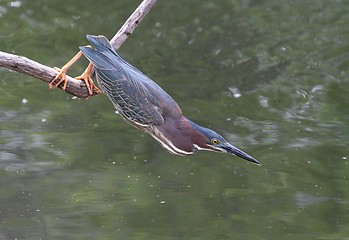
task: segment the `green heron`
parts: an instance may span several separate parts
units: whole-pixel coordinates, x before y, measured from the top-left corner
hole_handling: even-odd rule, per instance
[[[162,145],[166,149],[171,153],[179,155],[188,155],[196,153],[199,150],[205,150],[232,154],[254,163],[259,164],[257,160],[251,156],[227,142],[221,135],[210,129],[201,126],[184,117],[180,108],[174,99],[170,96],[159,86],[153,81],[139,70],[128,63],[119,56],[104,36],[98,36],[86,35],[91,46],[80,47],[80,51],[90,62],[94,67],[97,81],[102,91],[111,101],[116,109],[129,124],[148,133]]]

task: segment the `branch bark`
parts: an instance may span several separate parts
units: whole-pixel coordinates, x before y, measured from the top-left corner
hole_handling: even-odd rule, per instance
[[[20,56],[3,52],[0,51],[0,67],[4,68],[25,74],[32,76],[47,83],[48,83],[57,75],[57,71],[52,68],[42,64],[23,56]],[[153,6],[158,0],[143,0],[142,2],[126,21],[124,24],[110,41],[112,46],[117,50],[133,32],[134,30],[147,14]],[[80,98],[86,98],[90,96],[87,89],[86,85],[83,81],[79,81],[67,75],[68,84],[65,91],[70,94]]]

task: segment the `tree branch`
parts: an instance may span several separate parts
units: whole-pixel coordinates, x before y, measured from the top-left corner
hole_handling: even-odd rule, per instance
[[[0,67],[6,68],[11,70],[29,75],[34,77],[47,83],[48,83],[56,76],[58,72],[52,68],[25,57],[7,53],[3,52],[0,52]],[[76,96],[80,98],[85,98],[89,96],[87,88],[83,81],[79,81],[67,75],[68,84],[66,90],[66,92],[72,95]]]
[[[20,56],[3,52],[0,51],[0,67],[29,75],[48,83],[57,75],[57,71],[52,68],[39,63],[23,56]],[[136,27],[143,19],[156,2],[158,0],[144,0],[137,8],[129,17],[124,24],[110,41],[112,45],[117,50],[133,32]],[[83,81],[79,81],[67,75],[68,84],[66,90],[66,92],[72,95],[76,96],[80,98],[90,97],[86,86]],[[95,96],[98,93],[94,93]],[[58,87],[61,88],[61,85]]]
[[[117,50],[123,43],[133,32],[136,27],[140,23],[150,10],[157,1],[158,0],[144,0],[130,16],[126,21],[124,24],[110,41],[111,45]]]

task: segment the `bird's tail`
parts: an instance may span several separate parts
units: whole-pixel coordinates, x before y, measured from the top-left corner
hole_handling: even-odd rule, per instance
[[[121,58],[115,51],[109,42],[107,38],[101,35],[98,36],[88,35],[86,36],[91,45],[92,46],[86,46],[80,47],[80,49],[86,58],[88,58],[97,69],[109,69],[116,66],[118,62],[119,62]]]
[[[91,35],[86,35],[86,37],[87,39],[96,50],[101,51],[108,49],[113,49],[110,43],[106,37],[102,35],[97,36]]]

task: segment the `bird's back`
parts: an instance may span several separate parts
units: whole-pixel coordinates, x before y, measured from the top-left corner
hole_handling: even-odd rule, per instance
[[[107,39],[103,36],[97,36],[87,35],[87,38],[93,47],[80,47],[80,49],[87,58],[91,61],[95,68],[97,80],[102,90],[110,99],[119,112],[128,120],[138,125],[144,126],[151,125],[159,125],[163,124],[165,118],[170,115],[179,117],[182,113],[178,105],[162,88],[136,68],[131,65],[121,58],[114,50]]]

